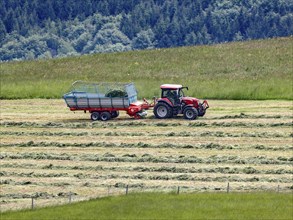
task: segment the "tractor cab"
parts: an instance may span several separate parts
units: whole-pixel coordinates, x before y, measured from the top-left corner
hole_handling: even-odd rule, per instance
[[[207,108],[209,107],[207,102],[205,99],[201,104],[200,100],[192,97],[186,97],[184,94],[183,89],[188,89],[188,87],[184,87],[178,84],[164,84],[160,87],[162,91],[161,94],[161,98],[157,99],[154,109],[154,113],[156,117],[160,119],[169,118],[179,114],[183,114],[185,118],[191,120],[195,119],[199,116],[203,116],[205,113]]]
[[[161,99],[166,101],[170,104],[174,106],[180,105],[181,101],[184,96],[184,94],[183,89],[186,88],[188,91],[188,87],[184,87],[182,85],[172,84],[164,84],[160,87],[162,91],[161,95]]]

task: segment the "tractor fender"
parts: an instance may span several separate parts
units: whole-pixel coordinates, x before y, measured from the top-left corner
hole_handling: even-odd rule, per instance
[[[173,107],[173,105],[171,101],[168,101],[170,100],[166,98],[162,98],[158,100],[157,103],[162,103],[163,102],[167,104],[171,107]]]

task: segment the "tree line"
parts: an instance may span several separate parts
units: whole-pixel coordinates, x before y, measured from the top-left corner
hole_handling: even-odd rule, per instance
[[[286,36],[293,35],[293,1],[283,0],[147,0],[53,0],[0,0],[0,60],[4,61],[56,57],[84,54],[133,50],[141,49],[175,47],[179,46],[209,44],[225,42]]]

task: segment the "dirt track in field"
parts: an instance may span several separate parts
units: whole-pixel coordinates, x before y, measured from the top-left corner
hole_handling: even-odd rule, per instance
[[[132,119],[123,113],[116,119],[106,122],[90,122],[88,113],[79,112],[73,113],[68,110],[62,100],[37,100],[0,100],[1,108],[0,126],[1,148],[1,172],[1,210],[25,208],[30,206],[30,197],[34,195],[39,205],[58,203],[68,200],[68,193],[73,193],[76,200],[124,192],[127,184],[130,191],[163,190],[175,190],[179,185],[182,191],[225,191],[228,181],[232,191],[262,191],[266,190],[292,192],[293,186],[292,124],[293,120],[293,108],[292,101],[220,101],[211,100],[206,116],[195,121],[188,121],[180,117],[167,120],[158,120],[153,118],[152,111],[148,110],[149,116],[142,120]]]

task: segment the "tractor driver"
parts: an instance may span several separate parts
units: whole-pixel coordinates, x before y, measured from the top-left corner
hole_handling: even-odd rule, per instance
[[[167,92],[167,96],[172,103],[175,104],[178,99],[178,97],[177,90],[170,90]]]

